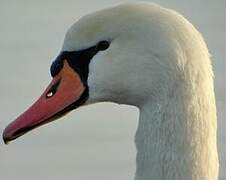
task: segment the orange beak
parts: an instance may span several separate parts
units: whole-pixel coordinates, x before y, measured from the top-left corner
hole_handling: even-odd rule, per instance
[[[5,143],[7,143],[12,140],[20,136],[37,127],[47,123],[56,119],[60,117],[69,111],[79,106],[85,102],[88,96],[88,91],[82,82],[79,75],[71,68],[65,59],[63,67],[59,73],[53,78],[51,82],[47,88],[37,101],[26,111],[22,114],[14,121],[7,126],[3,133],[3,139]]]

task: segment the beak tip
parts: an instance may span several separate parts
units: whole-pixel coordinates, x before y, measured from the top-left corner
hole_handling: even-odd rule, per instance
[[[10,126],[7,126],[4,130],[2,136],[3,141],[5,145],[9,144],[10,141],[13,140],[9,132],[8,131],[8,127]]]
[[[5,145],[9,144],[9,140],[10,141],[5,134],[6,133],[3,133],[2,138]]]

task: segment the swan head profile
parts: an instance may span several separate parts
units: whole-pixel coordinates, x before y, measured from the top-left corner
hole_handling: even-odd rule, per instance
[[[70,27],[66,34],[61,52],[51,66],[52,81],[36,103],[7,127],[3,134],[4,141],[8,142],[43,124],[47,123],[84,104],[92,104],[98,102],[109,101],[124,104],[134,105],[140,108],[140,120],[135,139],[137,150],[137,165],[136,180],[154,179],[193,180],[216,180],[218,175],[218,162],[216,146],[216,113],[213,86],[213,74],[208,50],[200,33],[183,17],[174,11],[149,3],[128,3],[96,12],[83,17]]]

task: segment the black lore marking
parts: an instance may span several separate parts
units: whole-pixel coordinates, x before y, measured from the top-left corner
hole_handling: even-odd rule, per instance
[[[60,71],[63,67],[63,61],[66,59],[71,68],[73,68],[73,70],[79,74],[82,81],[86,86],[87,82],[87,81],[89,69],[89,64],[91,60],[99,51],[103,51],[107,49],[110,45],[111,44],[107,41],[100,41],[100,42],[96,44],[96,45],[86,49],[78,51],[63,51],[56,59],[52,64],[50,70],[52,77],[56,76]]]
[[[56,76],[60,71],[63,67],[63,62],[62,55],[64,53],[59,54],[61,55],[58,55],[54,62],[52,64],[50,68],[50,72],[52,77]]]

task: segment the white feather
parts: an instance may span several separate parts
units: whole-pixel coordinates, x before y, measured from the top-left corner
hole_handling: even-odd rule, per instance
[[[217,126],[215,100],[213,84],[213,73],[207,47],[200,33],[181,15],[171,10],[149,3],[129,3],[100,11],[83,17],[70,28],[66,35],[63,50],[71,51],[89,47],[102,40],[110,40],[112,45],[105,51],[101,51],[90,62],[88,83],[89,87],[89,103],[105,101],[135,105],[140,108],[140,118],[135,140],[137,149],[137,161],[136,180],[218,180],[218,160],[216,140],[216,132]]]

